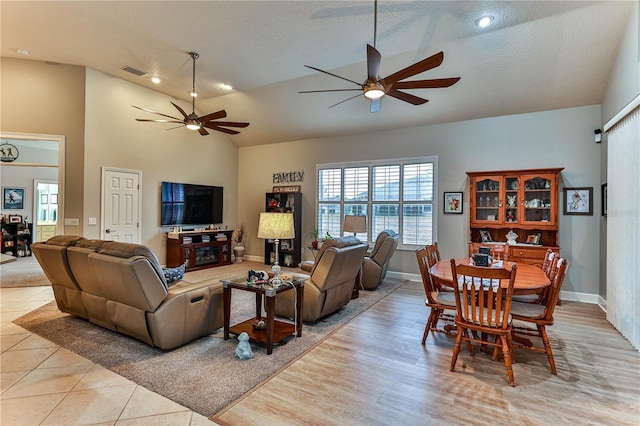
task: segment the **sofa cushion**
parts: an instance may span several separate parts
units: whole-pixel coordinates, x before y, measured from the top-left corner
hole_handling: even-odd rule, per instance
[[[74,245],[77,247],[91,249],[96,251],[100,248],[105,244],[110,242],[110,241],[94,239],[88,239],[82,238]]]
[[[45,244],[67,247],[76,245],[80,241],[85,239],[82,237],[70,235],[57,235],[47,240]]]
[[[166,283],[170,286],[174,284],[183,278],[185,271],[185,266],[184,264],[174,268],[163,268],[164,278],[165,276]]]
[[[147,259],[161,280],[167,289],[165,277],[159,262],[155,254],[150,249],[143,245],[128,243],[109,241],[102,245],[97,251],[98,253],[123,258],[128,258],[136,256],[141,256],[147,258]]]

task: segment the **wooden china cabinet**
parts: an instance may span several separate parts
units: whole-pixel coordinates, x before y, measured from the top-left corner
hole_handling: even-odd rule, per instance
[[[509,259],[514,261],[542,265],[546,251],[550,248],[557,252],[561,251],[558,242],[558,189],[560,173],[564,168],[471,172],[466,172],[470,179],[470,250],[477,251],[478,246],[507,242],[507,235],[511,232],[517,236],[515,244],[509,244]]]

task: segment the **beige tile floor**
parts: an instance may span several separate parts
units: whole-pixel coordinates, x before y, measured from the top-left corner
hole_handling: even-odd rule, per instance
[[[13,320],[53,300],[51,287],[0,288],[0,422],[1,426],[59,425],[216,425],[205,417],[81,357],[12,323]]]

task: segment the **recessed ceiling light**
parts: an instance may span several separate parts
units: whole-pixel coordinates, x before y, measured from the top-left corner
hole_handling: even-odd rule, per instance
[[[194,97],[194,98],[198,96],[199,95],[195,92],[191,92],[190,95],[190,96]]]
[[[17,50],[16,48],[17,53],[27,56],[30,55],[30,51],[26,49],[22,48],[18,48]]]
[[[161,81],[161,79],[157,77],[152,77],[151,80],[154,84],[159,84]]]
[[[489,15],[485,15],[476,20],[476,25],[480,27],[481,28],[485,28],[489,26],[494,20],[494,17]]]
[[[221,83],[219,87],[224,90],[231,90],[234,88],[230,85],[225,83]]]

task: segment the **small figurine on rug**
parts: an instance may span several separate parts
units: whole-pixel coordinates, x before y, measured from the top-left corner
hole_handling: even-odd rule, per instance
[[[238,341],[238,345],[235,351],[235,355],[241,360],[250,359],[254,357],[249,341],[249,335],[245,332],[243,332],[237,337]]]

